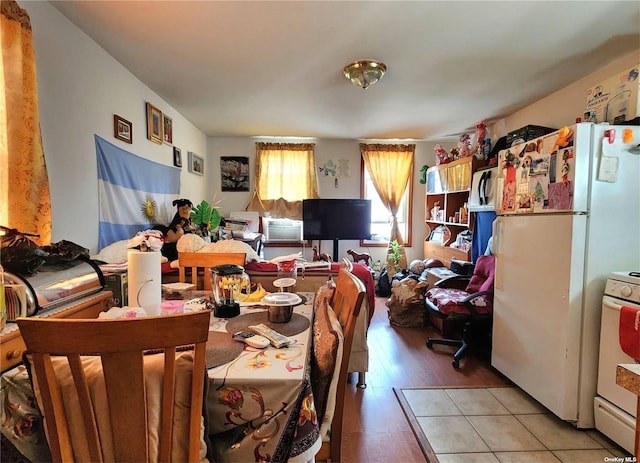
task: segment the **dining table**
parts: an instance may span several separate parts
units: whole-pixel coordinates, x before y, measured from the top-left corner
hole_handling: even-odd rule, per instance
[[[267,306],[259,304],[241,304],[240,315],[228,319],[216,317],[211,310],[209,339],[207,343],[207,383],[205,389],[205,433],[208,437],[209,455],[218,463],[282,462],[301,463],[312,461],[321,447],[320,424],[315,410],[310,376],[314,292],[300,292],[300,301],[294,308],[290,321],[278,323],[269,321]],[[3,407],[1,430],[3,435],[32,461],[41,461],[48,453],[48,449],[35,399],[26,367],[20,365],[2,374],[0,396],[9,407]],[[289,345],[278,349],[271,345],[261,350],[231,339],[235,331],[250,331],[250,326],[262,323],[291,339]],[[193,298],[185,302],[184,311],[210,309],[210,302],[206,296]],[[6,413],[8,409],[17,410],[10,416]]]
[[[241,306],[240,315],[229,319],[218,318],[212,315],[209,344],[213,345],[212,354],[220,353],[218,361],[211,359],[215,363],[226,362],[208,369],[208,390],[206,394],[207,426],[216,461],[223,463],[276,462],[286,462],[295,463],[312,461],[321,446],[320,427],[314,405],[310,376],[310,368],[314,293],[299,293],[301,302],[294,308],[290,322],[269,322],[267,308],[263,306]],[[224,339],[237,331],[248,330],[249,325],[264,324],[289,338],[291,343],[286,347],[276,348],[271,345],[261,350],[244,344],[241,352],[235,353],[224,352],[225,341],[217,342],[216,337]]]

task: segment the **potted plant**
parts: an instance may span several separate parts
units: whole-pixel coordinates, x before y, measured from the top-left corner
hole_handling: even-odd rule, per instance
[[[201,236],[208,236],[217,229],[221,221],[221,217],[216,205],[212,206],[205,200],[203,200],[195,206],[191,212],[191,219],[199,228]]]
[[[390,276],[392,276],[401,271],[406,265],[406,258],[403,251],[403,246],[396,240],[392,240],[389,244],[387,262],[387,271]]]

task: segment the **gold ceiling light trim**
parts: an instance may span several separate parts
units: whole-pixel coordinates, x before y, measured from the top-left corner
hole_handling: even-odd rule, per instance
[[[346,78],[354,84],[366,89],[380,80],[384,75],[387,69],[385,64],[376,60],[359,60],[351,63],[344,67],[343,71]]]

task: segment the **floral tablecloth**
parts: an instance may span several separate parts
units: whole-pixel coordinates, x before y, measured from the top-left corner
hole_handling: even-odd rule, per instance
[[[207,397],[208,423],[211,439],[215,452],[216,461],[239,463],[262,462],[303,462],[312,460],[321,445],[318,421],[315,410],[309,375],[309,362],[312,327],[310,327],[300,333],[289,337],[292,341],[288,347],[279,349],[271,347],[261,350],[247,348],[233,361],[209,370],[208,375],[210,379]],[[305,294],[306,303],[296,307],[294,312],[312,319],[313,315],[313,293]],[[224,330],[226,320],[212,318],[212,330]]]

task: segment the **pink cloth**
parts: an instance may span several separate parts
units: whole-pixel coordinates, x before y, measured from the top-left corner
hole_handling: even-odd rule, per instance
[[[640,310],[634,309],[630,307],[624,306],[621,307],[619,323],[619,339],[620,345],[623,351],[632,358],[637,360],[640,359]]]
[[[368,315],[368,324],[370,324],[374,312],[375,304],[375,286],[371,271],[367,266],[361,263],[353,263],[353,274],[359,278],[365,285],[369,310]],[[332,271],[337,272],[341,264],[337,263],[331,263]]]

